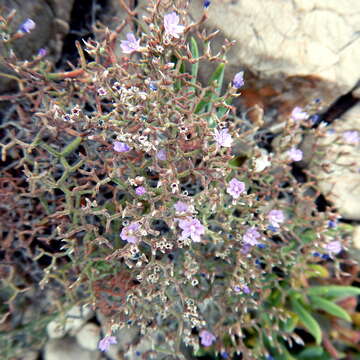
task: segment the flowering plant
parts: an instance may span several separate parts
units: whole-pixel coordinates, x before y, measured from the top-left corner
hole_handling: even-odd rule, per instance
[[[349,320],[349,316],[339,305],[325,306],[334,298],[339,298],[339,288],[310,286],[311,278],[328,273],[323,261],[332,260],[331,269],[340,278],[341,272],[336,256],[348,245],[340,233],[341,226],[329,228],[328,221],[337,215],[331,206],[320,212],[316,205],[317,191],[313,177],[301,182],[293,175],[294,163],[303,160],[303,152],[298,148],[302,133],[310,132],[323,137],[323,128],[313,129],[302,111],[296,110],[285,123],[281,138],[271,152],[264,154],[257,141],[260,130],[245,118],[239,116],[231,101],[239,96],[245,83],[243,70],[234,74],[232,82],[224,86],[225,56],[232,43],[226,42],[218,56],[211,54],[209,45],[201,55],[197,42],[208,44],[213,36],[197,31],[207,17],[191,25],[179,0],[170,7],[159,1],[150,1],[149,12],[137,32],[128,33],[119,46],[114,43],[122,28],[115,31],[104,30],[97,40],[87,40],[83,49],[78,43],[79,67],[67,72],[50,73],[38,61],[22,63],[9,57],[8,64],[27,84],[28,94],[20,93],[29,113],[24,131],[8,132],[3,146],[5,158],[22,167],[26,181],[26,198],[38,199],[39,216],[32,231],[33,237],[61,244],[55,255],[43,245],[35,248],[33,255],[38,259],[51,258],[42,273],[41,287],[52,286],[69,301],[90,304],[118,328],[137,326],[142,336],[158,331],[163,339],[145,354],[146,358],[185,358],[183,344],[199,355],[206,352],[224,357],[241,352],[244,359],[264,358],[272,354],[287,354],[288,344],[304,342],[294,329],[303,325],[319,347],[324,335],[309,309],[322,309],[337,317]],[[207,61],[218,64],[206,87],[198,81],[198,69]],[[100,340],[99,347],[103,352],[116,343],[115,333]],[[359,292],[350,286],[344,292],[351,295]],[[115,55],[115,46],[121,47],[122,55]],[[85,52],[92,58],[86,61]]]

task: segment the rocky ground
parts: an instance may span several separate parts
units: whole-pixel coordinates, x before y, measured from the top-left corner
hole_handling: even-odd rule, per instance
[[[239,105],[239,111],[266,127],[282,121],[295,106],[305,107],[320,98],[319,116],[329,124],[329,138],[322,140],[331,144],[326,156],[313,166],[310,138],[304,140],[305,159],[303,166],[322,176],[320,186],[324,196],[336,206],[345,221],[355,225],[354,242],[356,248],[360,250],[360,156],[359,145],[354,147],[336,140],[346,131],[360,131],[360,45],[360,2],[356,0],[343,0],[340,5],[338,0],[296,0],[284,2],[276,0],[213,0],[208,10],[209,20],[206,25],[207,30],[220,29],[222,33],[212,46],[215,51],[225,37],[236,42],[229,55],[229,64],[226,75],[227,82],[235,71],[244,70],[246,83]],[[91,26],[100,19],[113,26],[126,15],[120,9],[118,0],[95,0],[85,3],[81,0],[1,0],[0,5],[18,10],[16,20],[19,25],[26,18],[32,18],[37,24],[36,29],[25,39],[18,42],[16,49],[19,58],[27,59],[41,48],[47,48],[49,58],[60,67],[66,67],[66,61],[75,61],[76,52],[73,44],[74,40],[92,36]],[[103,336],[101,315],[90,310],[75,307],[68,313],[65,326],[60,325],[58,318],[49,324],[47,330],[49,339],[42,353],[30,352],[24,356],[25,360],[46,360],[138,359],[145,350],[151,347],[151,338],[139,340],[136,328],[122,331],[118,337],[118,345],[114,345],[105,356],[96,349],[99,339]],[[190,15],[195,21],[204,13],[203,0],[192,0]],[[13,84],[0,79],[0,94],[9,91]],[[204,81],[208,78],[212,68],[210,64],[201,69],[201,77]],[[143,13],[146,1],[129,1],[138,5],[139,14]],[[135,341],[139,344],[133,347],[129,345]]]

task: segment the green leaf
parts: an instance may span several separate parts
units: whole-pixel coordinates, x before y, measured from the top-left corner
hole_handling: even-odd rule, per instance
[[[311,296],[324,296],[332,298],[340,299],[345,298],[351,296],[355,296],[360,295],[360,288],[359,288],[352,286],[330,285],[328,286],[317,286],[309,287],[307,290],[307,294]]]
[[[296,314],[292,312],[289,312],[289,316],[285,322],[284,321],[281,327],[284,331],[288,333],[292,333],[297,325],[299,320],[299,316]]]
[[[228,165],[232,168],[237,168],[242,166],[246,161],[248,157],[244,154],[245,155],[240,155],[233,158],[228,161]]]
[[[304,350],[300,352],[297,356],[299,360],[307,359],[311,360],[315,358],[323,355],[324,351],[323,347],[319,346],[309,346],[304,349]]]
[[[216,82],[216,91],[217,95],[220,95],[223,83],[224,77],[225,64],[224,63],[220,63],[217,67],[213,73],[210,78],[210,84],[212,84],[215,80]]]
[[[311,304],[312,308],[319,309],[323,310],[328,313],[345,320],[349,322],[351,322],[351,318],[350,316],[343,308],[329,300],[314,295],[309,297]]]
[[[202,99],[197,105],[195,108],[195,112],[196,114],[200,113],[204,110],[205,106],[209,108],[210,104],[216,97],[216,95],[220,95],[221,90],[224,77],[224,73],[225,65],[224,63],[220,63],[213,73],[210,78],[210,79],[209,83],[212,84],[215,80],[216,82],[215,94],[214,95],[212,91],[207,91]],[[206,110],[209,111],[209,109]]]
[[[191,36],[190,43],[190,50],[192,54],[192,57],[196,59],[199,58],[199,53],[198,46],[196,40],[192,37]],[[197,62],[191,65],[191,73],[192,77],[191,82],[194,83],[196,82],[198,73],[199,63]]]
[[[177,66],[179,70],[179,73],[181,73],[181,74],[185,72],[185,66],[183,61],[178,59],[176,67]],[[175,91],[179,91],[181,89],[182,85],[182,81],[181,79],[177,79],[174,84],[174,89]],[[177,64],[180,63],[180,65]]]
[[[318,323],[310,313],[304,308],[300,302],[293,297],[291,297],[291,302],[293,311],[298,315],[300,320],[309,332],[315,339],[317,345],[321,345],[320,344],[322,340],[322,335],[320,327]]]
[[[295,360],[295,359],[288,351],[285,347],[286,346],[280,345],[281,350],[281,354],[280,351],[275,356],[275,360]]]
[[[318,264],[310,264],[306,270],[305,271],[305,275],[307,278],[316,277],[328,278],[329,277],[329,273],[327,269],[323,266]]]

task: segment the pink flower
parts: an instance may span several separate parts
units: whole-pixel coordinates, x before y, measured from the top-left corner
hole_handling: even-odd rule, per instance
[[[100,341],[98,345],[98,348],[102,351],[107,351],[109,349],[110,345],[117,344],[117,341],[115,336],[106,336],[101,340]]]
[[[296,107],[292,110],[291,117],[291,118],[298,121],[307,119],[308,115],[301,107]]]
[[[164,18],[164,23],[165,33],[172,36],[176,38],[179,38],[179,34],[183,33],[185,28],[185,26],[181,25],[179,25],[179,16],[175,13],[177,12],[172,12],[170,13],[165,15]]]
[[[116,141],[114,141],[113,146],[114,151],[122,153],[123,152],[127,152],[131,150],[131,148],[126,144],[122,142]]]
[[[181,235],[181,239],[185,239],[191,237],[191,239],[195,242],[200,242],[201,240],[200,236],[204,234],[205,233],[205,229],[198,219],[189,217],[185,218],[187,219],[178,219],[179,223],[179,227],[183,230]]]
[[[358,131],[345,131],[343,134],[343,138],[347,143],[352,144],[358,144],[360,140]]]
[[[20,25],[19,31],[23,33],[29,33],[36,27],[36,23],[31,19],[29,18]]]
[[[189,205],[181,201],[179,201],[173,205],[177,213],[180,213],[185,212],[189,210]]]
[[[218,146],[229,147],[231,147],[232,143],[233,140],[231,136],[228,132],[228,129],[221,129],[219,132],[216,128],[215,130],[215,139],[217,143]]]
[[[201,344],[206,347],[209,346],[213,345],[212,344],[216,339],[215,335],[210,332],[206,330],[202,330],[199,335],[200,335],[201,340]]]
[[[275,227],[279,227],[279,224],[284,222],[285,218],[284,213],[280,210],[278,210],[274,209],[270,211],[267,216],[268,219],[270,224]]]
[[[245,72],[241,71],[237,73],[236,73],[233,79],[233,86],[238,89],[244,85],[244,78],[243,80],[244,73]]]
[[[242,293],[249,294],[251,292],[250,288],[246,285],[241,286],[237,285],[235,286],[233,287],[235,288],[233,288],[235,292],[239,293],[240,292],[244,292]]]
[[[252,227],[248,229],[243,236],[243,240],[245,243],[253,246],[259,244],[258,240],[257,239],[261,237],[260,233],[257,231],[256,227]]]
[[[139,50],[140,48],[140,38],[138,41],[133,33],[129,33],[126,35],[127,39],[128,40],[122,40],[120,46],[123,52],[127,54],[131,54],[131,53]]]
[[[140,186],[135,189],[135,193],[140,196],[145,194],[147,192],[145,188],[142,186]]]
[[[287,153],[291,160],[296,161],[301,161],[303,157],[303,152],[299,149],[292,147]]]
[[[331,255],[336,255],[341,252],[342,248],[341,243],[339,240],[334,240],[324,246],[324,247],[330,254]]]
[[[229,183],[229,184],[227,188],[227,193],[229,193],[234,199],[238,199],[241,193],[242,194],[245,190],[245,185],[243,182],[239,181],[235,178],[233,178]]]
[[[136,222],[132,222],[130,225],[124,227],[121,232],[120,235],[121,239],[130,243],[135,243],[139,241],[138,237],[134,236],[134,232],[135,232],[140,229],[140,224]]]
[[[157,158],[160,160],[165,161],[167,159],[167,155],[165,150],[163,149],[159,150],[156,154]]]

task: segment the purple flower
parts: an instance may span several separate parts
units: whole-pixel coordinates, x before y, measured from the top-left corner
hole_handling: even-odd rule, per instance
[[[308,115],[301,107],[296,107],[292,110],[291,117],[293,119],[298,121],[307,119]]]
[[[198,219],[189,217],[185,218],[187,219],[178,219],[179,223],[179,227],[183,230],[181,236],[182,240],[183,239],[191,237],[191,239],[195,242],[200,242],[201,240],[200,236],[204,234],[205,233],[205,229]]]
[[[252,227],[248,229],[243,236],[243,240],[245,243],[253,246],[259,244],[258,240],[257,239],[261,237],[260,233],[257,231],[256,227]]]
[[[342,248],[341,243],[339,240],[334,240],[324,246],[324,247],[330,254],[331,256],[332,254],[336,255],[341,252]]]
[[[36,26],[36,24],[32,19],[28,18],[20,25],[19,30],[20,32],[25,33],[30,33]]]
[[[135,193],[140,196],[144,195],[147,191],[146,190],[143,186],[140,186],[135,189]]]
[[[121,239],[130,243],[134,243],[138,242],[138,237],[134,236],[134,232],[135,232],[140,229],[140,224],[136,222],[133,222],[129,225],[124,227],[121,232],[120,235]]]
[[[280,210],[278,210],[274,209],[270,211],[267,216],[268,219],[270,224],[274,227],[279,227],[279,224],[284,222],[285,218],[284,213]]]
[[[40,48],[37,55],[41,57],[43,57],[47,55],[47,50],[44,48]]]
[[[233,178],[229,183],[227,189],[227,193],[228,193],[235,199],[239,198],[240,194],[242,194],[245,190],[245,185],[243,182],[239,181],[235,178]]]
[[[203,4],[204,8],[208,8],[211,4],[211,1],[209,0],[204,0]]]
[[[163,161],[167,160],[167,155],[165,150],[163,149],[162,149],[158,151],[156,155],[158,159]]]
[[[179,38],[179,34],[183,33],[185,26],[181,25],[179,25],[179,16],[175,13],[177,12],[172,12],[170,13],[165,15],[164,18],[164,23],[165,33],[172,36],[176,38]]]
[[[237,73],[236,73],[233,79],[233,86],[238,89],[244,85],[244,78],[243,80],[244,73],[245,72],[241,71]]]
[[[98,95],[101,96],[106,96],[107,94],[106,88],[105,90],[103,87],[100,87],[97,91]]]
[[[249,253],[251,249],[251,245],[249,244],[243,244],[243,245],[240,251],[241,251],[241,253],[245,255]]]
[[[139,50],[140,48],[140,38],[138,41],[133,33],[129,33],[126,35],[127,39],[128,40],[122,40],[120,46],[123,52],[127,54],[131,54],[131,53]]]
[[[158,89],[155,83],[151,83],[150,82],[149,87],[152,91],[156,91]]]
[[[101,340],[100,341],[98,345],[98,348],[102,351],[107,351],[109,349],[110,345],[117,344],[117,341],[115,336],[106,336]]]
[[[292,147],[287,153],[291,160],[296,161],[301,161],[303,157],[303,152],[299,149]]]
[[[235,288],[233,288],[235,292],[239,293],[240,292],[244,292],[245,294],[249,294],[251,292],[249,287],[246,285],[241,286],[237,285],[235,286],[233,287]]]
[[[337,226],[337,221],[335,220],[329,220],[328,223],[328,227],[331,228],[336,228]]]
[[[206,347],[209,346],[213,345],[212,344],[216,339],[215,335],[210,332],[206,330],[202,330],[199,335],[200,335],[201,340],[201,344]]]
[[[126,144],[122,142],[116,141],[114,141],[113,145],[113,149],[117,152],[123,153],[121,152],[127,152],[131,150],[131,148]]]
[[[358,131],[345,131],[343,134],[343,138],[347,143],[352,144],[358,144],[360,140]]]
[[[189,210],[189,205],[181,201],[179,201],[173,205],[177,213],[180,213],[185,212]]]
[[[233,140],[231,136],[228,132],[228,129],[221,129],[219,132],[216,128],[215,130],[215,139],[217,143],[218,146],[229,147],[231,147],[232,143]]]

